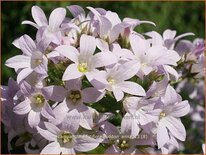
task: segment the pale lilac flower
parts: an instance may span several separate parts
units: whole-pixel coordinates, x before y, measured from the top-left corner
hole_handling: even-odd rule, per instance
[[[103,43],[106,42],[110,44],[116,41],[118,38],[123,28],[124,28],[122,23],[117,13],[109,11],[106,11],[106,13],[102,15],[95,9],[91,7],[86,7],[94,14],[98,21],[98,26],[97,28],[100,39],[98,39],[100,44],[102,41]]]
[[[175,66],[177,65],[177,61],[181,60],[180,59],[179,55],[175,51],[171,50],[169,50],[165,47],[161,45],[151,46],[150,45],[149,41],[137,35],[130,35],[130,42],[133,53],[130,53],[130,57],[131,59],[136,61],[137,64],[140,64],[140,70],[138,74],[142,79],[144,75],[148,75],[149,73],[153,71],[157,71],[159,66],[161,66],[170,73],[175,70],[170,67],[170,65]],[[169,71],[172,70],[171,72]]]
[[[125,111],[127,112],[124,116],[121,123],[121,131],[124,133],[126,133],[131,135],[131,137],[137,137],[141,129],[141,126],[147,125],[149,123],[153,121],[154,123],[157,119],[157,117],[151,114],[153,113],[157,113],[159,111],[153,111],[154,105],[147,100],[137,97],[127,97],[124,101],[123,103]]]
[[[62,102],[54,108],[55,119],[51,121],[56,123],[54,124],[58,124],[62,122],[63,120],[67,115],[67,113],[73,111],[74,117],[76,117],[77,122],[79,122],[81,126],[90,129],[92,125],[92,113],[91,113],[89,108],[84,104],[82,103],[94,103],[100,100],[103,96],[102,92],[101,92],[96,89],[92,87],[82,89],[82,84],[81,79],[74,79],[76,80],[71,80],[66,82],[65,84],[65,88],[61,86],[50,86],[43,88],[43,94],[44,92],[46,98],[57,102]]]
[[[74,62],[67,67],[62,78],[63,81],[80,78],[84,75],[86,75],[87,79],[91,81],[92,75],[92,73],[97,71],[96,67],[97,68],[110,65],[116,63],[116,57],[109,51],[105,51],[94,54],[96,47],[96,45],[95,38],[91,36],[85,35],[83,34],[80,39],[80,52],[75,48],[73,46],[65,45],[59,46],[54,50],[60,53],[62,55]]]
[[[186,136],[186,132],[184,127],[180,119],[180,117],[185,116],[190,110],[190,106],[188,103],[188,101],[181,101],[181,98],[171,86],[167,86],[167,88],[164,97],[161,98],[162,102],[159,102],[158,104],[158,108],[162,110],[161,111],[159,114],[159,120],[157,126],[157,138],[158,148],[162,148],[169,140],[169,133],[175,137],[176,138],[182,141],[185,141]]]
[[[26,132],[26,129],[24,125],[25,121],[24,122],[24,117],[18,115],[13,112],[13,107],[19,102],[18,99],[16,99],[14,98],[18,91],[19,91],[19,87],[17,83],[11,77],[8,82],[8,86],[1,86],[1,97],[2,115],[1,120],[4,125],[4,130],[8,135],[8,150],[9,152],[12,148],[11,142],[14,137],[23,133]]]
[[[16,114],[21,115],[23,115],[28,114],[27,119],[28,117],[28,124],[33,128],[34,128],[39,124],[41,120],[41,116],[43,116],[48,119],[54,118],[54,116],[53,112],[51,108],[41,91],[42,90],[34,90],[28,83],[24,82],[21,85],[21,92],[24,94],[25,98],[22,102],[16,105],[13,110]]]
[[[133,61],[129,62],[128,62],[122,65],[117,65],[112,68],[107,70],[107,72],[103,71],[100,72],[94,75],[94,80],[91,81],[91,82],[96,88],[105,90],[113,92],[114,95],[117,101],[120,101],[124,96],[124,92],[132,95],[145,96],[145,90],[138,84],[134,82],[129,81],[125,81],[131,78],[136,74],[139,67],[139,64],[135,64],[137,63]]]
[[[152,31],[145,34],[150,37],[152,38],[150,40],[153,46],[157,45],[161,45],[160,44],[168,48],[169,49],[174,49],[175,43],[180,39],[184,37],[194,35],[193,33],[185,33],[178,36],[176,36],[176,31],[175,31],[168,29],[163,32],[163,36],[162,36],[158,33],[154,31]]]
[[[142,150],[141,147],[142,146],[146,145],[153,146],[155,145],[154,138],[150,135],[144,132],[140,133],[137,137],[131,138],[130,135],[127,134],[123,132],[124,133],[118,133],[118,132],[114,135],[116,135],[116,137],[112,139],[111,138],[110,146],[106,149],[105,154],[140,154],[145,153],[143,148]]]
[[[23,21],[22,24],[28,24],[33,26],[37,28],[39,32],[37,33],[41,33],[42,40],[43,39],[46,43],[46,40],[50,40],[52,42],[56,44],[59,44],[61,41],[61,35],[62,35],[60,30],[60,26],[65,18],[66,14],[66,9],[62,8],[57,8],[54,10],[52,12],[49,17],[49,21],[47,21],[47,19],[43,11],[40,7],[36,6],[33,6],[32,9],[32,16],[34,20],[36,23],[29,21]]]
[[[121,37],[127,41],[129,42],[129,38],[130,34],[138,33],[134,31],[134,28],[139,25],[144,24],[150,24],[156,26],[155,23],[154,23],[150,21],[143,21],[138,19],[128,18],[124,18],[123,20],[124,28],[121,33]]]
[[[11,58],[7,60],[5,65],[11,68],[13,68],[17,71],[19,72],[17,78],[17,82],[19,83],[28,76],[32,73],[35,72],[46,76],[47,74],[47,68],[48,60],[44,54],[42,50],[43,47],[36,45],[34,41],[27,35],[23,35],[18,41],[19,46],[23,53],[23,55],[18,55]]]
[[[38,132],[46,139],[50,142],[49,144],[45,146],[41,152],[41,154],[75,154],[76,151],[83,152],[89,151],[94,149],[99,145],[98,141],[92,138],[87,135],[75,135],[75,134],[77,131],[74,126],[76,125],[68,122],[67,126],[61,126],[61,128],[59,128],[51,123],[45,122],[44,124],[46,128],[47,129],[43,129],[39,127],[37,127]]]

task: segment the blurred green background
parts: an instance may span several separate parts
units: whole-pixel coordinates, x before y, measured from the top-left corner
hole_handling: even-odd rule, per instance
[[[15,71],[4,66],[5,60],[13,56],[22,53],[11,44],[17,38],[24,34],[28,34],[35,40],[36,29],[30,26],[26,25],[21,25],[22,20],[33,20],[31,14],[31,8],[33,5],[37,5],[41,7],[45,12],[48,18],[51,11],[57,7],[64,7],[72,4],[76,4],[81,6],[85,8],[87,6],[97,7],[101,7],[107,10],[110,10],[118,13],[121,19],[125,17],[138,18],[136,19],[153,21],[156,25],[156,27],[149,25],[145,24],[137,27],[136,30],[139,32],[145,32],[154,30],[161,33],[166,29],[172,29],[177,31],[177,34],[181,34],[187,32],[193,32],[197,36],[193,37],[191,35],[188,39],[192,40],[196,37],[204,38],[205,34],[204,23],[205,19],[204,2],[145,2],[141,1],[131,2],[97,2],[99,1],[91,2],[74,2],[1,2],[2,4],[1,18],[2,22],[1,29],[2,46],[1,53],[1,61],[2,85],[7,85],[8,78],[11,76],[15,78]],[[189,148],[182,153],[202,153],[201,148],[201,141],[195,144],[191,141],[188,145]],[[2,131],[2,153],[7,153],[6,137]],[[71,16],[68,10],[67,15]],[[20,150],[15,153],[22,153]]]

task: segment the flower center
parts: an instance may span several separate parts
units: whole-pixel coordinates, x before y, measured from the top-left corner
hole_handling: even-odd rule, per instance
[[[40,108],[44,106],[45,100],[44,96],[40,94],[36,94],[38,95],[34,95],[33,98],[33,102],[36,107]]]
[[[119,139],[118,147],[122,150],[128,149],[130,146],[126,140],[122,139],[120,141]]]
[[[57,138],[59,142],[64,144],[69,143],[71,143],[73,139],[73,137],[71,133],[67,132],[64,131],[64,132],[60,134]]]
[[[79,90],[71,90],[67,97],[67,99],[73,102],[73,103],[77,103],[81,98],[81,94]]]
[[[110,85],[114,85],[115,84],[115,80],[111,78],[108,78],[107,80]]]
[[[160,115],[160,119],[161,119],[166,116],[166,113],[165,112],[161,112]]]
[[[78,69],[80,73],[81,72],[84,73],[88,71],[88,67],[87,63],[81,63],[78,65]]]
[[[145,63],[140,64],[143,66],[141,67],[145,67],[149,66]]]

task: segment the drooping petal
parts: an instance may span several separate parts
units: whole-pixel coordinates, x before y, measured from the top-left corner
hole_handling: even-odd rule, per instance
[[[35,23],[31,21],[25,20],[24,21],[23,20],[21,24],[25,24],[30,25],[36,28],[37,29],[40,27]]]
[[[157,133],[157,140],[158,148],[162,148],[169,140],[169,137],[168,132],[164,123],[166,122],[164,121],[165,122],[160,121],[158,124]]]
[[[165,124],[165,125],[172,134],[174,136],[178,139],[182,141],[185,141],[186,135],[186,131],[184,126],[180,120],[171,116],[169,116],[164,119],[166,119]]]
[[[57,139],[57,135],[54,134],[47,130],[45,130],[37,126],[37,130],[40,135],[43,136],[46,140],[51,141],[56,141]]]
[[[78,66],[76,64],[72,64],[68,66],[63,75],[62,80],[65,81],[79,78],[84,74],[78,71]]]
[[[40,121],[40,112],[36,112],[32,110],[31,110],[28,115],[28,123],[32,128],[37,127]]]
[[[107,66],[113,64],[114,64],[118,61],[116,56],[111,52],[107,51],[109,52],[101,52],[94,55],[93,59],[93,63],[94,67],[98,68],[99,67]]]
[[[118,87],[120,87],[122,91],[123,91],[129,94],[141,96],[145,96],[146,94],[144,89],[138,84],[134,82],[128,81],[124,81],[126,82],[123,82],[119,84],[118,83]]]
[[[44,26],[48,25],[47,19],[43,11],[40,7],[36,6],[33,6],[32,9],[32,16],[34,20],[37,24],[39,26]]]
[[[84,136],[77,139],[76,140],[77,142],[75,146],[74,145],[74,149],[81,152],[85,152],[95,149],[97,146],[98,148],[99,143],[98,141],[86,135],[84,135]]]
[[[196,34],[189,32],[187,33],[185,33],[180,35],[175,38],[175,40],[178,40],[184,37],[192,35],[193,36]]]
[[[42,92],[47,100],[50,100],[58,102],[64,101],[62,100],[65,98],[66,94],[66,89],[64,87],[60,86],[47,86],[49,87],[45,87],[41,89]]]
[[[58,30],[60,25],[61,25],[66,15],[66,9],[62,8],[56,8],[55,11],[54,9],[50,15],[49,20],[49,26],[52,32],[54,32]]]
[[[184,116],[189,113],[190,109],[190,105],[189,105],[188,101],[181,101],[183,102],[179,102],[175,104],[174,103],[173,109],[171,115],[171,116],[176,117],[180,117]]]
[[[54,142],[53,142],[49,144],[44,147],[40,154],[60,154],[61,152],[60,146],[58,142],[56,141]]]
[[[30,67],[30,57],[29,57],[22,55],[19,55],[15,56],[11,58],[6,61],[5,65],[11,68],[19,69],[24,68]]]
[[[95,88],[89,87],[91,88],[86,88],[82,90],[83,102],[86,103],[94,103],[99,101],[103,96],[102,97],[102,92],[99,91]]]
[[[78,50],[72,46],[66,45],[60,45],[62,46],[58,46],[57,48],[53,49],[58,52],[62,55],[66,57],[72,61],[76,63],[78,62],[78,58],[79,54]]]
[[[30,101],[29,99],[25,99],[25,100],[17,105],[13,108],[14,113],[21,115],[26,114],[31,110]]]

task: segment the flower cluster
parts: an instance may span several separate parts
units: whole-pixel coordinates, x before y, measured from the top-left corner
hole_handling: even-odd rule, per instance
[[[87,7],[89,13],[85,13],[84,9],[76,5],[72,5],[67,7],[73,18],[66,17],[66,8],[57,8],[52,11],[48,19],[40,7],[34,5],[31,12],[34,22],[25,20],[21,24],[29,24],[37,29],[35,41],[26,34],[17,39],[12,43],[23,53],[7,60],[5,65],[14,69],[17,74],[16,82],[10,78],[7,86],[2,86],[2,120],[8,133],[8,147],[10,151],[14,147],[10,144],[16,136],[15,146],[24,145],[26,153],[57,154],[69,154],[82,153],[94,150],[100,150],[104,153],[132,154],[157,152],[170,153],[171,147],[179,148],[179,141],[186,141],[186,130],[180,118],[190,113],[190,106],[187,100],[183,100],[176,88],[177,83],[180,91],[184,86],[184,81],[190,76],[199,79],[203,77],[204,51],[205,45],[203,40],[195,40],[194,43],[181,39],[194,33],[187,33],[177,36],[175,31],[169,29],[164,31],[163,35],[153,31],[142,34],[135,32],[134,28],[142,24],[151,24],[155,26],[153,22],[129,18],[120,19],[117,13],[99,8]]]

